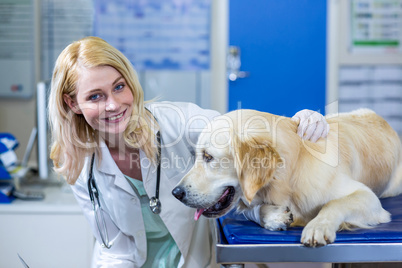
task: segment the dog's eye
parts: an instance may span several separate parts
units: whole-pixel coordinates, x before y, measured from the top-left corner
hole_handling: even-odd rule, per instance
[[[203,157],[204,161],[209,162],[213,159],[213,157],[205,151],[204,150]]]

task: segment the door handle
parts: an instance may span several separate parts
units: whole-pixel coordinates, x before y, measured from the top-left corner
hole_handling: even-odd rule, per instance
[[[227,71],[228,79],[231,81],[235,81],[240,78],[244,78],[249,76],[250,74],[249,72],[245,71],[240,71],[241,63],[241,57],[240,48],[237,46],[230,46],[228,51],[227,58]]]

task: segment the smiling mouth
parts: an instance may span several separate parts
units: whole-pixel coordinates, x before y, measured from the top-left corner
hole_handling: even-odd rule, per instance
[[[225,189],[225,190],[219,199],[217,203],[216,203],[210,207],[206,208],[200,208],[195,212],[194,219],[195,220],[197,221],[200,217],[202,215],[209,218],[215,218],[221,216],[222,212],[223,211],[229,207],[232,203],[233,199],[234,199],[235,191],[234,187],[230,186]]]
[[[121,113],[117,115],[110,117],[106,117],[104,120],[108,122],[119,121],[119,119],[121,119],[125,114],[126,110]]]

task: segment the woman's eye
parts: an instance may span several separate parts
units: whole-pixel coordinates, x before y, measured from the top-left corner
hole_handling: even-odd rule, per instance
[[[115,91],[118,91],[123,89],[124,88],[124,84],[120,84],[115,87]]]
[[[213,156],[209,154],[205,151],[204,150],[203,157],[204,161],[206,162],[210,162],[213,158]]]
[[[90,96],[89,95],[89,100],[94,101],[98,100],[101,96],[100,94],[94,94]]]

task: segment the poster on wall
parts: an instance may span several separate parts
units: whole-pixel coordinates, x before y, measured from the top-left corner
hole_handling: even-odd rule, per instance
[[[64,48],[72,42],[87,36],[91,35],[93,19],[93,5],[91,0],[76,0],[72,1],[60,0],[40,0],[40,41],[41,47],[40,60],[41,64],[40,77],[41,81],[50,81],[56,60]]]
[[[350,43],[351,52],[355,54],[367,53],[374,54],[398,54],[402,53],[402,0],[353,0],[350,2],[351,6],[351,45]]]
[[[29,98],[33,96],[34,82],[34,22],[34,15],[33,0],[0,0],[0,90],[0,98]]]
[[[95,10],[93,29],[94,35],[101,37],[125,54],[137,70],[159,70],[163,69],[178,70],[202,70],[209,69],[210,39],[210,18],[211,0],[168,0],[164,1],[156,0],[137,1],[127,0],[94,0]]]

